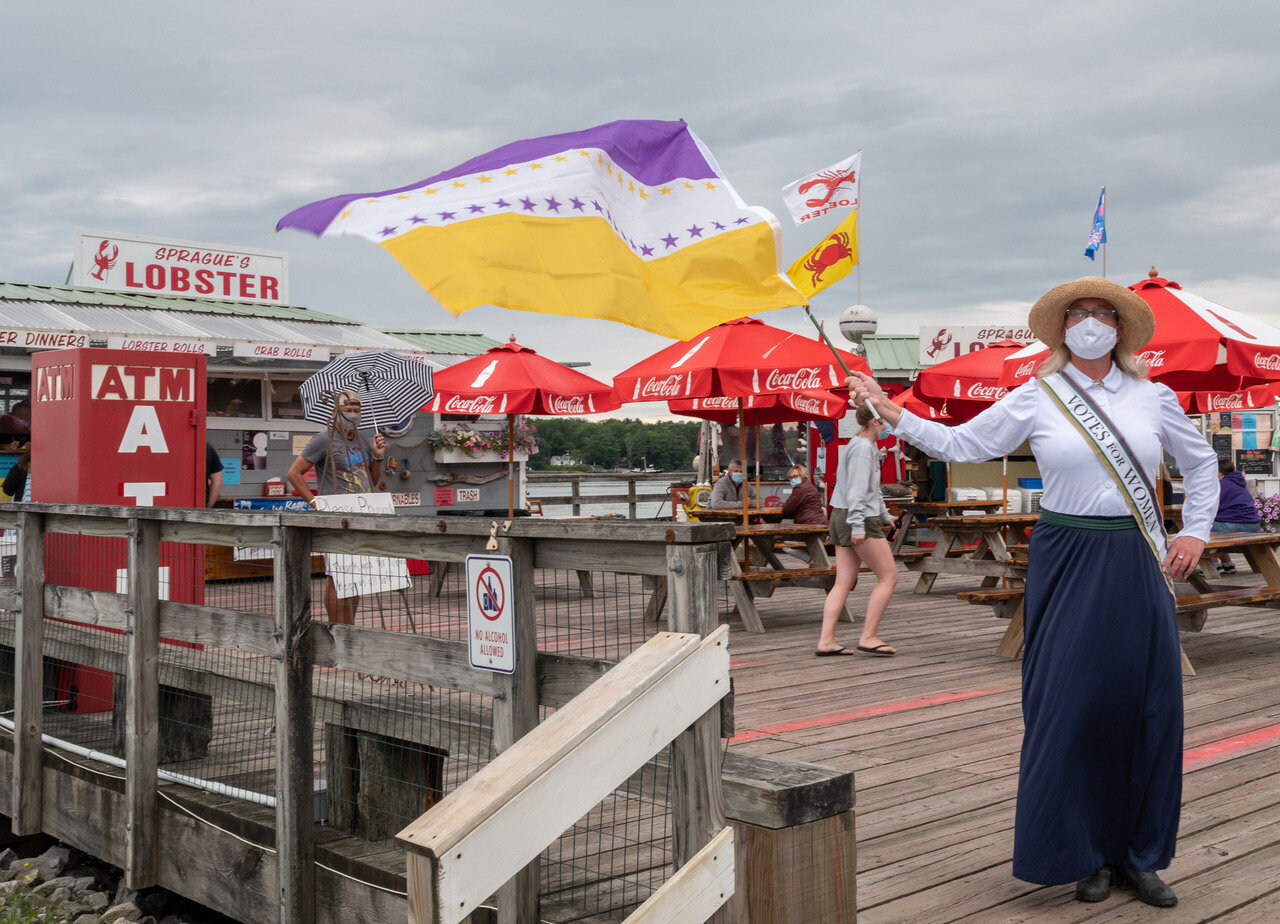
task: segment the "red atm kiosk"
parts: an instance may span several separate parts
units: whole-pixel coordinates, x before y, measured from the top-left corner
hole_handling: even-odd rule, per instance
[[[81,348],[34,353],[32,371],[32,421],[31,496],[33,501],[87,504],[204,507],[205,495],[206,355]],[[46,539],[46,580],[50,583],[122,593],[127,587],[127,548],[124,540],[55,534]],[[203,604],[204,567],[202,546],[162,544],[160,550],[161,599]],[[57,699],[66,701],[73,712],[94,712],[112,709],[112,674],[88,667],[58,662]]]

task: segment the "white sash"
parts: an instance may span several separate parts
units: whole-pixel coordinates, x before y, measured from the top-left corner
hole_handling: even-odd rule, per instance
[[[1100,407],[1060,372],[1036,380],[1076,429],[1087,441],[1120,488],[1158,562],[1162,566],[1166,540],[1162,511],[1154,488],[1128,444]]]

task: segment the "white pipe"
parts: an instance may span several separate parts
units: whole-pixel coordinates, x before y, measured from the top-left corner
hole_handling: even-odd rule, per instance
[[[275,797],[163,770],[159,769],[156,774],[160,779],[185,785],[210,793],[237,799],[273,808],[277,805]],[[127,769],[127,762],[121,758],[89,749],[73,743],[44,734],[41,739],[45,745],[122,769]],[[11,720],[0,717],[0,726],[16,734],[15,723]]]

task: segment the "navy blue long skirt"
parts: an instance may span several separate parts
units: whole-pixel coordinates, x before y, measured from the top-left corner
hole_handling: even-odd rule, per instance
[[[1023,711],[1025,727],[1018,786],[1013,873],[1019,879],[1045,885],[1075,882],[1107,863],[1149,872],[1167,867],[1174,854],[1180,807],[1183,718],[1180,652],[1174,603],[1154,556],[1137,529],[1106,531],[1038,522],[1032,532],[1025,600],[1025,655],[1023,663]]]

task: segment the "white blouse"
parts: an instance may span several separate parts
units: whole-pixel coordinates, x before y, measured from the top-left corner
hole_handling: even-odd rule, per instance
[[[1132,514],[1124,495],[1087,440],[1034,380],[1018,388],[967,423],[951,427],[904,412],[893,432],[936,458],[954,462],[980,462],[1007,455],[1028,439],[1043,478],[1042,508],[1069,515],[1116,517]],[[1115,365],[1100,383],[1094,383],[1070,365],[1064,373],[1099,406],[1121,432],[1154,486],[1162,457],[1161,446],[1173,455],[1182,474],[1185,497],[1182,534],[1207,541],[1218,504],[1217,455],[1183,412],[1173,391],[1165,385],[1125,375]]]

